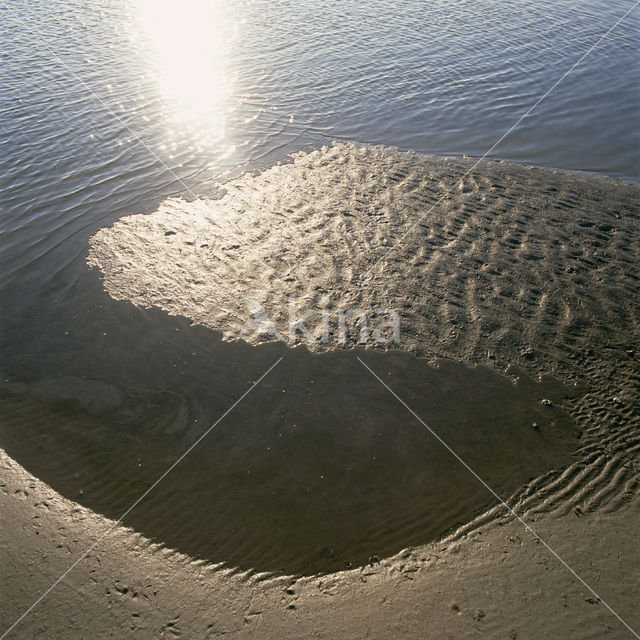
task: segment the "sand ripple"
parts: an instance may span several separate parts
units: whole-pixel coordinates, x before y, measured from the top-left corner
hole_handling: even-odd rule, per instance
[[[637,493],[640,446],[640,375],[638,364],[640,253],[639,185],[593,176],[485,161],[467,176],[475,161],[426,157],[395,150],[337,143],[308,154],[297,154],[290,162],[231,181],[222,200],[203,202],[166,201],[155,214],[128,216],[93,236],[87,263],[100,269],[108,293],[117,300],[128,300],[143,308],[158,308],[222,332],[228,341],[240,338],[253,345],[272,338],[255,323],[249,297],[285,336],[291,295],[301,311],[310,311],[308,326],[315,339],[303,340],[313,352],[364,344],[370,348],[387,348],[374,341],[375,312],[391,308],[399,313],[401,332],[397,347],[430,359],[443,357],[502,370],[515,363],[531,377],[548,372],[583,389],[567,406],[582,435],[575,463],[552,469],[518,489],[511,500],[522,512],[567,511],[580,502],[582,509],[616,509]],[[341,337],[335,318],[346,309],[361,309],[370,320],[366,335],[353,323]],[[329,317],[329,341],[320,341],[322,313]]]
[[[434,158],[351,144],[338,144],[307,154],[300,153],[289,163],[231,181],[221,201],[166,201],[155,214],[128,216],[93,236],[88,261],[101,269],[108,292],[115,298],[185,316],[224,333],[226,338],[259,342],[268,338],[251,321],[257,316],[248,299],[256,302],[283,335],[287,336],[291,296],[296,296],[296,317],[311,311],[306,324],[316,340],[304,340],[311,349],[335,348],[341,342],[336,321],[340,310],[361,309],[369,318],[368,334],[362,341],[372,347],[376,311],[393,308],[401,315],[401,349],[472,359],[500,356],[506,345],[518,345],[522,350],[545,351],[550,342],[556,347],[584,348],[595,336],[608,343],[626,342],[629,327],[638,327],[639,248],[637,207],[640,193],[637,185],[594,177],[485,161],[466,178],[472,160]],[[325,345],[320,340],[323,310],[328,314],[331,336]],[[362,338],[355,325],[343,341],[351,345]]]

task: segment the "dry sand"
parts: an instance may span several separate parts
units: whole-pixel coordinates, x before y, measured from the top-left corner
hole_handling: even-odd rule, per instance
[[[334,320],[341,309],[363,308],[371,323],[366,337],[353,325],[342,343],[335,320],[329,341],[306,342],[317,353],[362,342],[370,349],[386,349],[372,339],[376,309],[395,309],[400,314],[400,343],[390,345],[431,361],[444,357],[468,365],[484,365],[499,374],[514,364],[529,377],[552,374],[565,385],[578,385],[580,392],[563,403],[581,434],[571,462],[548,461],[548,468],[513,492],[508,504],[633,628],[638,630],[638,513],[640,432],[638,351],[640,255],[639,185],[590,176],[485,161],[467,178],[472,160],[427,158],[384,149],[342,144],[294,157],[293,162],[228,183],[226,196],[214,202],[167,201],[155,215],[126,217],[93,237],[88,263],[99,268],[111,297],[185,316],[232,339],[258,344],[270,338],[254,324],[244,331],[252,315],[239,290],[249,295],[284,334],[290,295],[319,319],[324,308]],[[516,520],[495,507],[448,537],[353,571],[299,579],[230,573],[194,563],[185,556],[158,548],[132,532],[119,527],[15,629],[17,637],[175,637],[251,636],[256,637],[471,637],[542,638],[633,637],[631,632]],[[9,550],[3,623],[11,623],[109,524],[101,517],[65,500],[6,457],[3,466],[3,536]]]

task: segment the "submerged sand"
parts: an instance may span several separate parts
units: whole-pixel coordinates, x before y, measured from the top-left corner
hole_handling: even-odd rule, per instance
[[[223,199],[206,202],[167,201],[155,214],[128,216],[93,236],[88,261],[100,270],[106,290],[114,299],[188,318],[252,349],[273,338],[272,325],[285,336],[292,295],[298,312],[310,311],[308,326],[315,340],[297,336],[311,352],[339,358],[354,356],[339,350],[359,343],[376,351],[374,369],[384,372],[396,356],[405,372],[407,351],[420,356],[422,371],[409,382],[396,373],[389,382],[398,382],[408,403],[427,411],[429,392],[427,366],[444,357],[465,371],[484,366],[498,381],[520,376],[523,385],[550,384],[547,390],[572,389],[553,397],[568,417],[570,430],[543,429],[556,454],[528,443],[514,463],[514,472],[529,452],[542,463],[521,476],[499,465],[516,484],[503,484],[507,501],[632,627],[639,624],[633,602],[637,599],[638,543],[633,525],[638,514],[640,435],[640,372],[638,364],[640,253],[639,185],[604,178],[484,161],[466,177],[476,161],[425,157],[385,149],[341,144],[296,156],[290,162],[228,183]],[[180,555],[165,553],[119,528],[107,568],[98,570],[94,588],[80,572],[73,585],[87,591],[95,608],[110,603],[104,636],[114,623],[123,634],[182,632],[193,635],[360,637],[474,637],[596,637],[608,631],[617,638],[628,630],[547,550],[501,509],[493,506],[477,518],[473,508],[465,512],[466,524],[441,541],[421,546],[375,565],[322,577],[261,579],[206,570]],[[29,554],[18,554],[11,580],[31,596],[45,580],[22,580],[21,572],[38,564],[31,553],[50,553],[57,526],[69,526],[69,504],[56,496],[45,544],[27,536]],[[373,333],[378,311],[394,309],[400,317],[400,341],[381,344]],[[338,313],[359,308],[369,319],[366,333],[354,322],[340,336]],[[33,623],[45,626],[44,611],[53,615],[51,628],[65,628],[50,599]],[[127,567],[142,562],[145,585],[114,577],[116,572],[143,579]],[[22,470],[7,462],[8,486],[22,486]],[[465,430],[456,434],[455,425],[442,432],[464,449]],[[18,518],[38,508],[39,501],[13,507]],[[526,441],[537,435],[528,416],[515,421],[526,425]],[[165,600],[147,607],[154,582]],[[132,604],[136,620],[125,630],[123,614]],[[516,405],[521,408],[544,397],[538,390]],[[322,340],[322,313],[328,316],[329,340]],[[580,435],[565,448],[553,448],[575,431]],[[469,421],[473,418],[473,402],[460,403]],[[200,603],[214,601],[216,614],[204,613]],[[20,504],[8,488],[3,498],[10,506]],[[385,390],[361,367],[366,382]],[[11,613],[19,612],[21,598],[11,600]],[[125,593],[108,581],[128,584]],[[131,591],[146,598],[128,602]],[[406,352],[395,356],[385,350],[391,347]],[[134,537],[141,546],[125,551]],[[530,382],[552,374],[554,381]],[[39,495],[48,489],[34,480]],[[302,351],[293,358],[310,363]],[[490,459],[482,474],[492,475]],[[401,529],[416,518],[410,512]]]
[[[408,545],[424,544],[467,522],[496,502],[496,497],[432,436],[391,394],[380,392],[353,353],[336,352],[314,357],[300,350],[284,354],[281,365],[160,484],[125,519],[125,524],[188,555],[240,569],[307,575],[366,565],[370,556],[388,557]],[[373,369],[382,371],[395,390],[411,400],[412,409],[499,495],[508,496],[535,477],[570,464],[579,445],[575,422],[558,404],[570,390],[552,379],[537,383],[523,375],[500,375],[484,366],[471,368],[449,360],[438,361],[435,367],[407,354],[356,352]],[[37,476],[94,511],[118,519],[196,438],[193,429],[184,431],[168,420],[157,421],[157,414],[172,410],[168,402],[136,423],[117,423],[118,404],[103,412],[80,411],[71,404],[36,402],[32,395],[57,393],[51,381],[18,395],[15,384],[11,395],[2,397],[3,445]],[[200,366],[197,371],[216,386],[216,372]],[[64,380],[77,395],[80,383]],[[88,397],[96,384],[83,388]]]

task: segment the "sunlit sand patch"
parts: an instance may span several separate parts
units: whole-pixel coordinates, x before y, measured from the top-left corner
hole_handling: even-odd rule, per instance
[[[637,220],[629,220],[638,203],[638,185],[591,177],[485,161],[470,173],[474,161],[444,159],[350,144],[339,144],[293,157],[291,162],[226,183],[226,195],[218,201],[166,201],[154,215],[130,215],[93,235],[88,262],[101,270],[109,295],[147,308],[154,306],[221,331],[226,339],[240,338],[254,344],[275,338],[274,328],[284,340],[303,341],[312,351],[357,344],[386,344],[425,353],[472,356],[498,350],[507,342],[538,348],[551,340],[579,340],[607,320],[618,326],[628,312],[623,302],[638,286],[626,266],[638,253],[631,240]],[[392,321],[391,313],[399,314],[400,336],[375,332],[381,323]],[[306,331],[291,331],[291,322],[304,317]]]

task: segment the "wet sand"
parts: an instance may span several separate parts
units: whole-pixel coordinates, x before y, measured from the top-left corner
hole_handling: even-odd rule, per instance
[[[495,517],[458,540],[445,540],[401,553],[376,565],[326,576],[298,579],[218,570],[151,542],[129,529],[116,528],[25,618],[9,637],[20,638],[258,638],[273,639],[306,637],[352,639],[375,637],[402,638],[514,638],[524,640],[547,638],[631,638],[635,637],[518,522]],[[62,497],[2,454],[0,531],[5,545],[3,561],[4,589],[0,620],[4,631],[94,542],[110,528],[111,522]],[[637,576],[640,570],[635,532],[640,512],[637,494],[620,511],[593,509],[584,516],[528,513],[526,521],[633,628],[639,629]]]
[[[225,183],[227,194],[220,200],[189,203],[170,199],[151,215],[131,215],[100,231],[92,237],[88,263],[102,272],[106,289],[113,298],[191,318],[195,322],[222,332],[225,338],[258,344],[269,338],[261,330],[253,300],[282,334],[287,335],[291,296],[295,296],[295,318],[312,311],[305,323],[315,340],[296,335],[311,351],[363,344],[376,349],[374,312],[391,308],[400,314],[401,336],[396,346],[428,358],[442,357],[507,367],[517,346],[519,360],[538,373],[547,354],[555,361],[588,349],[586,337],[611,345],[626,342],[629,328],[638,328],[637,285],[638,185],[595,176],[484,161],[466,178],[475,160],[445,159],[350,144],[338,144],[307,154],[299,153],[288,163]],[[343,341],[337,324],[339,311],[361,309],[370,321],[363,337],[351,316]],[[323,311],[328,315],[329,341],[321,340]]]
[[[592,176],[486,162],[464,179],[472,160],[427,158],[391,150],[340,144],[311,153],[255,176],[231,181],[222,200],[204,203],[166,202],[155,215],[126,217],[93,237],[88,263],[99,268],[109,295],[125,308],[134,302],[137,323],[175,314],[181,336],[176,361],[205,335],[213,336],[210,354],[244,363],[232,375],[219,371],[211,386],[214,406],[272,363],[272,356],[287,354],[291,363],[220,433],[220,451],[239,452],[256,443],[247,460],[257,463],[284,426],[308,425],[305,444],[296,450],[293,436],[259,474],[267,489],[283,491],[285,506],[306,504],[291,488],[299,478],[314,492],[308,511],[282,511],[282,534],[264,542],[265,521],[273,527],[279,507],[260,496],[252,506],[246,483],[222,484],[248,507],[233,517],[262,513],[246,535],[213,553],[193,541],[193,510],[191,532],[156,528],[167,505],[180,505],[181,495],[162,495],[131,526],[193,556],[253,569],[302,573],[332,570],[350,561],[358,570],[302,579],[272,577],[263,582],[243,574],[230,579],[179,554],[165,552],[120,528],[116,540],[136,540],[143,546],[130,551],[173,596],[132,623],[156,625],[173,610],[188,635],[204,635],[208,615],[193,612],[191,598],[215,598],[227,622],[211,622],[211,638],[226,630],[261,637],[295,636],[302,628],[321,637],[365,637],[367,632],[398,637],[468,637],[481,632],[490,637],[538,637],[542,619],[545,637],[591,637],[610,629],[613,637],[622,637],[624,627],[573,578],[518,522],[505,517],[474,479],[454,475],[461,471],[392,397],[379,401],[385,389],[355,360],[358,352],[418,413],[477,466],[516,511],[566,558],[622,617],[634,623],[638,560],[632,524],[637,518],[640,439],[638,341],[639,185]],[[120,494],[123,505],[138,489],[132,467],[116,472],[110,486],[100,474],[116,456],[83,456],[91,485],[116,489],[118,477],[128,478],[123,491],[91,496],[72,494],[81,488],[25,443],[42,441],[44,431],[20,399],[28,391],[13,383],[5,386],[3,447],[64,494],[112,516],[122,505],[106,504],[103,496]],[[86,426],[73,420],[99,421],[92,434],[108,444],[116,426],[105,424],[105,416],[131,414],[130,390],[96,395],[113,399],[109,406],[94,406],[95,388],[75,393],[72,419],[61,414],[60,384],[40,380],[41,417],[58,410],[56,453],[67,456],[64,468],[83,468],[80,452],[89,449]],[[253,323],[251,310],[237,292],[245,290],[284,334],[290,295],[319,319],[325,309],[334,320],[341,309],[362,308],[370,320],[366,336],[352,324],[341,341],[335,322],[328,342],[310,341],[294,350],[274,342]],[[310,537],[291,523],[310,521],[315,508],[319,530],[333,507],[333,537],[340,540],[340,492],[331,495],[348,459],[361,461],[350,488],[377,477],[387,494],[346,492],[367,517],[355,519],[343,553],[337,542],[297,545]],[[169,461],[169,454],[202,431],[192,420],[211,416],[192,383],[184,411],[153,397],[149,404],[158,441],[145,460]],[[401,341],[381,346],[373,340],[374,313],[380,309],[398,309]],[[103,583],[114,576],[107,569],[96,582],[95,602],[112,602],[109,617],[122,630],[124,594]],[[72,505],[35,480],[36,490],[55,497],[48,546]],[[7,489],[2,499],[24,516],[39,507]],[[389,530],[357,543],[376,513]],[[211,446],[191,468],[194,483],[216,449]],[[450,501],[436,500],[449,474],[456,491]],[[19,487],[24,471],[8,461],[7,477]],[[380,545],[381,565],[367,566],[368,548]],[[36,581],[23,582],[18,568],[11,579],[33,595]],[[371,458],[380,454],[390,475],[378,474]],[[325,470],[332,482],[325,504],[320,479]],[[41,563],[17,551],[16,567]],[[273,475],[294,452],[291,474]],[[318,451],[318,460],[338,463],[314,467],[305,456]],[[407,555],[383,560],[409,544],[417,548]],[[294,393],[292,399],[273,401],[274,390]],[[112,566],[132,566],[114,551]],[[151,414],[144,412],[129,424],[146,424]],[[33,535],[25,553],[41,552]],[[73,584],[89,590],[86,573]],[[102,518],[75,506],[96,524]],[[409,461],[404,479],[397,458]],[[495,410],[478,419],[478,406]],[[171,421],[160,420],[164,408],[170,407]],[[435,490],[425,503],[425,484]],[[288,536],[294,553],[285,559]],[[348,351],[360,342],[368,350]],[[301,565],[291,561],[308,553]]]

